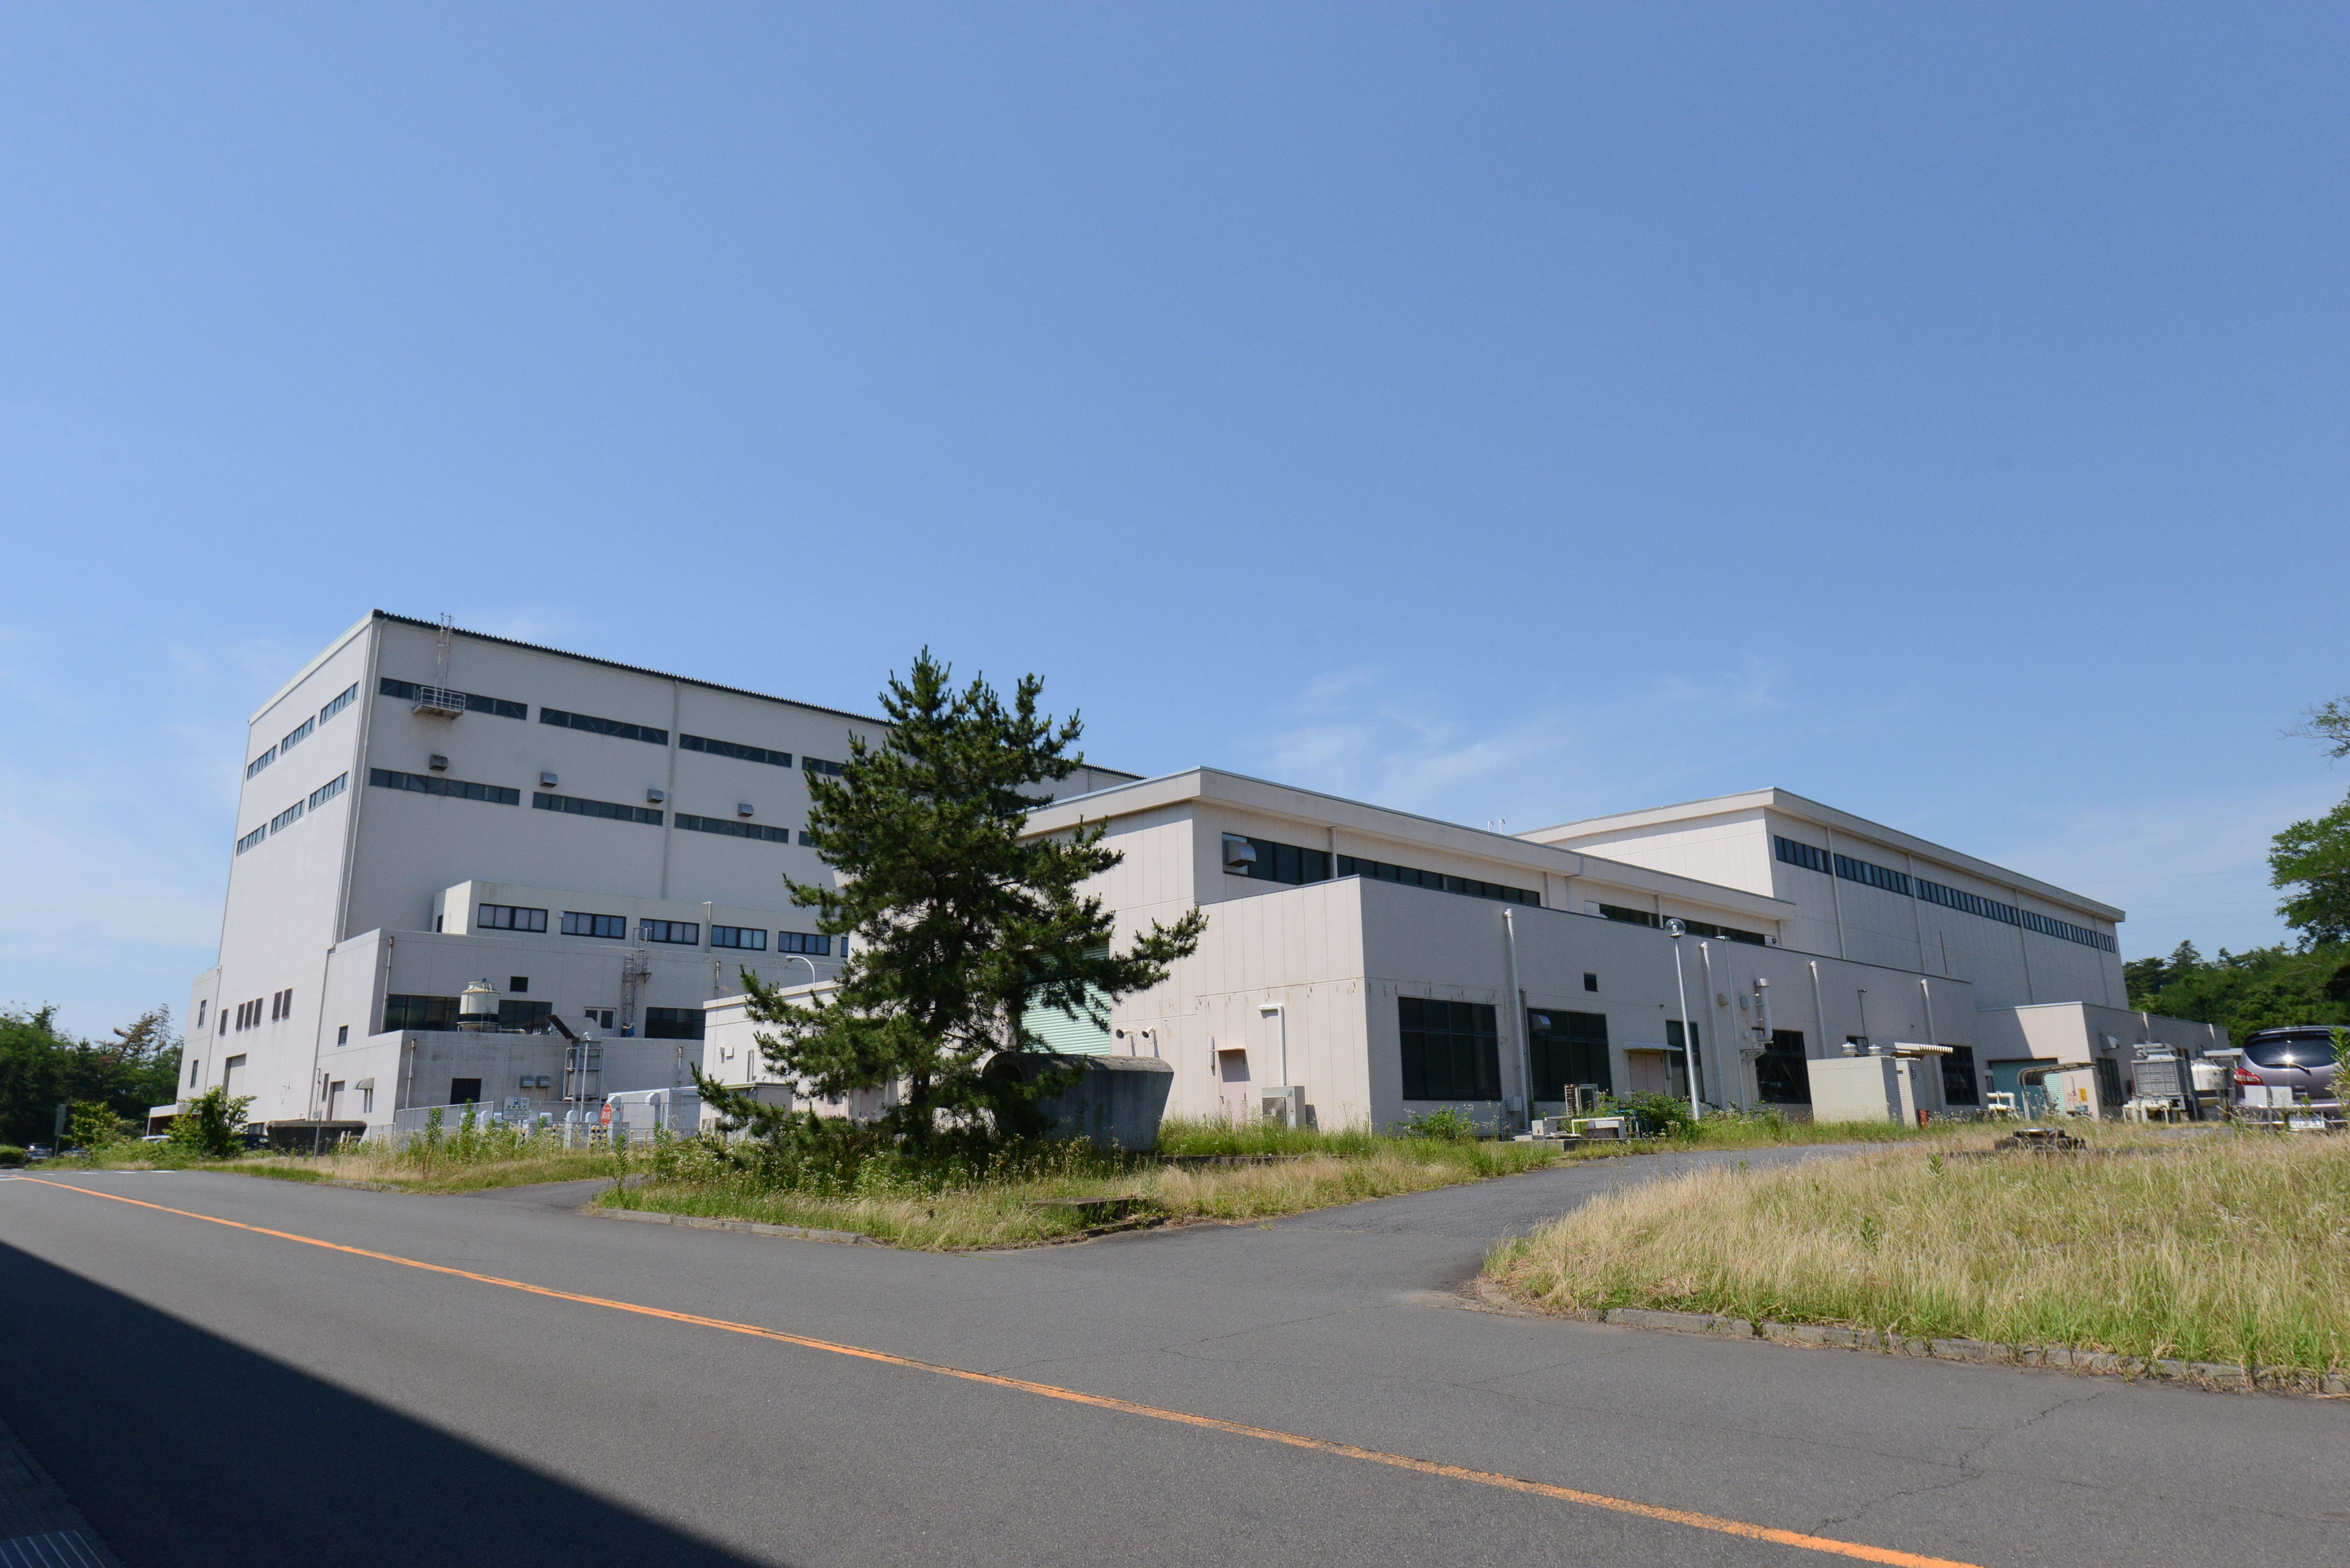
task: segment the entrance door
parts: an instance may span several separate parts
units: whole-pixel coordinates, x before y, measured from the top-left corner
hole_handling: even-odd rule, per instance
[[[328,1088],[327,1109],[327,1120],[342,1120],[342,1101],[346,1085],[344,1081],[331,1081]]]
[[[1225,1049],[1217,1051],[1220,1106],[1226,1119],[1236,1122],[1246,1120],[1251,1083],[1247,1054],[1243,1049]]]

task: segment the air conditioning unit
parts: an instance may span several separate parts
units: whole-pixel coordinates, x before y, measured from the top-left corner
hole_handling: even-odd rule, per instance
[[[1284,1086],[1263,1086],[1258,1089],[1257,1096],[1260,1116],[1266,1122],[1288,1127],[1305,1127],[1304,1088],[1297,1085]]]

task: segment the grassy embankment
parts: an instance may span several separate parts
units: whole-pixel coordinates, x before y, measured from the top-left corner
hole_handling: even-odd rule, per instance
[[[168,1146],[123,1143],[58,1168],[216,1169],[295,1181],[349,1180],[431,1194],[592,1178],[638,1179],[599,1199],[611,1206],[853,1231],[909,1247],[934,1249],[1018,1245],[1069,1237],[1094,1227],[1103,1216],[1055,1206],[1055,1200],[1132,1199],[1138,1219],[1245,1221],[1498,1177],[1567,1161],[1675,1149],[1728,1149],[1821,1142],[1905,1141],[1952,1136],[1882,1125],[1818,1127],[1759,1118],[1714,1118],[1677,1138],[1596,1145],[1562,1154],[1515,1143],[1172,1121],[1163,1127],[1160,1154],[1258,1163],[1174,1164],[1060,1145],[979,1178],[911,1170],[895,1161],[873,1160],[849,1177],[787,1185],[746,1169],[714,1145],[688,1139],[653,1150],[565,1149],[556,1138],[461,1127],[393,1148],[378,1142],[320,1156],[248,1154],[228,1160],[197,1160]]]
[[[498,1128],[468,1129],[461,1126],[435,1139],[415,1138],[397,1147],[376,1141],[316,1156],[252,1152],[224,1159],[204,1158],[171,1145],[124,1141],[90,1154],[60,1158],[51,1168],[216,1170],[301,1182],[353,1181],[426,1193],[454,1193],[509,1186],[619,1176],[626,1165],[607,1149],[563,1147],[559,1138]]]
[[[2321,1374],[2350,1367],[2350,1150],[2340,1139],[2226,1132],[2171,1135],[2092,1127],[2090,1153],[1968,1158],[1962,1148],[1891,1150],[1775,1171],[1706,1170],[1608,1196],[1492,1254],[1486,1272],[1528,1304],[1556,1309],[1645,1306],[2033,1346],[2065,1347]]]
[[[1498,1177],[1573,1160],[1669,1148],[1752,1147],[1783,1144],[1948,1138],[1947,1127],[1925,1134],[1888,1126],[1815,1127],[1760,1119],[1706,1122],[1694,1138],[1594,1147],[1563,1154],[1524,1144],[1173,1121],[1162,1127],[1161,1155],[1259,1159],[1255,1164],[1178,1164],[1119,1158],[1068,1145],[977,1180],[943,1180],[871,1164],[849,1181],[784,1186],[728,1167],[714,1149],[683,1145],[637,1184],[598,1199],[605,1206],[857,1232],[916,1249],[956,1249],[1030,1244],[1083,1233],[1100,1217],[1052,1205],[1072,1199],[1130,1199],[1140,1215],[1169,1220],[1248,1221]]]

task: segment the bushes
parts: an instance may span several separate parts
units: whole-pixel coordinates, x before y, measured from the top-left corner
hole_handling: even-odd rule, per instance
[[[13,1145],[0,1144],[0,1168],[21,1168],[28,1163],[26,1152],[23,1147]]]
[[[230,1096],[224,1085],[216,1085],[187,1102],[168,1132],[168,1147],[174,1151],[199,1158],[232,1158],[243,1151],[242,1130],[253,1096]]]

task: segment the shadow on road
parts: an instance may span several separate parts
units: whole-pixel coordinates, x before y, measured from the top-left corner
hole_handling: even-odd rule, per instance
[[[0,1413],[130,1568],[207,1568],[239,1561],[334,1563],[338,1568],[411,1568],[428,1562],[573,1564],[588,1560],[676,1568],[733,1568],[749,1562],[218,1337],[13,1248],[0,1245]]]

